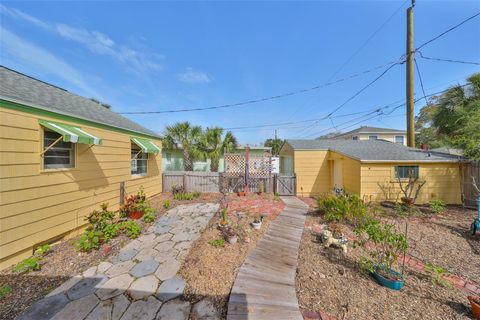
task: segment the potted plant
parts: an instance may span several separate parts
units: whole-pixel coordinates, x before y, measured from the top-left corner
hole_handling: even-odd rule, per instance
[[[138,202],[138,198],[137,195],[132,195],[125,197],[125,200],[120,209],[122,216],[127,217],[131,219],[141,219],[144,213],[141,210],[141,208]]]
[[[257,215],[257,216],[254,217],[254,221],[253,219],[252,225],[255,230],[259,230],[261,229],[263,217]]]
[[[220,227],[223,228],[224,228],[228,226],[228,215],[227,208],[223,208],[222,210],[221,208],[221,218],[219,224]]]
[[[241,188],[238,193],[238,196],[246,196],[246,194],[243,188]]]
[[[472,314],[473,314],[476,319],[480,319],[480,296],[468,296],[468,300],[470,301]]]
[[[377,219],[369,219],[354,230],[359,239],[354,242],[360,245],[367,249],[368,257],[361,257],[360,264],[371,273],[376,281],[380,284],[394,290],[399,290],[404,286],[405,278],[403,274],[395,270],[393,266],[397,264],[398,256],[405,255],[408,248],[408,243],[405,235],[396,231],[395,225],[382,222]]]

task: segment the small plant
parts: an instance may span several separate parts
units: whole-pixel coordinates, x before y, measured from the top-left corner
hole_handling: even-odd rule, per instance
[[[443,201],[439,200],[431,200],[429,203],[430,207],[434,213],[438,214],[443,213],[447,211],[447,209]]]
[[[449,288],[452,288],[452,284],[447,280],[443,277],[450,275],[450,274],[447,269],[444,268],[439,266],[434,265],[428,262],[425,266],[424,270],[431,276],[431,280],[432,284],[441,286]]]
[[[0,286],[0,300],[4,299],[5,298],[12,292],[12,288],[11,287],[7,285],[2,285],[4,286]]]
[[[199,197],[201,194],[198,192],[194,192],[192,193],[178,193],[174,194],[174,199],[180,201],[189,201]]]
[[[47,244],[46,244],[37,248],[34,253],[34,256],[41,257],[45,256],[47,253],[51,251],[51,246]]]
[[[138,195],[129,195],[131,196],[126,196],[124,202],[121,206],[120,209],[120,213],[122,217],[126,217],[131,213],[140,211],[139,200],[137,196]]]
[[[263,217],[259,215],[255,215],[254,218],[253,222],[256,223],[261,223],[263,219]]]
[[[360,261],[361,266],[371,272],[378,270],[384,272],[386,276],[390,278],[392,277],[393,265],[397,263],[397,260],[400,255],[405,254],[408,249],[408,242],[406,236],[395,229],[395,225],[382,222],[377,219],[368,219],[365,223],[355,228],[355,232],[358,237],[354,244],[363,246],[367,251],[369,257],[363,257]],[[366,246],[367,243],[372,243],[373,247]]]
[[[104,240],[107,241],[118,236],[119,232],[119,228],[120,228],[118,224],[109,224],[104,227],[103,232]]]
[[[172,189],[172,193],[175,197],[176,194],[185,193],[186,193],[186,191],[184,187],[182,186],[173,185],[171,191]]]
[[[41,259],[36,257],[32,257],[24,260],[17,264],[13,269],[14,272],[19,273],[23,273],[32,271],[39,270],[41,269],[40,260]]]
[[[168,199],[164,201],[163,204],[163,208],[167,210],[171,207],[171,204],[169,199]]]
[[[139,224],[137,222],[133,221],[126,221],[122,223],[121,222],[120,229],[130,238],[137,238],[140,234],[141,229]]]
[[[225,246],[225,240],[222,238],[218,238],[220,239],[216,239],[209,242],[212,246],[216,248],[223,247]]]
[[[402,194],[401,201],[405,204],[409,206],[413,205],[417,199],[422,188],[426,184],[426,180],[424,181],[419,181],[419,177],[415,177],[412,170],[412,172],[409,172],[408,179],[403,181],[398,175],[397,180]]]
[[[102,231],[89,230],[86,230],[80,237],[77,243],[76,244],[78,250],[85,252],[89,252],[93,249],[98,249],[103,241],[104,237],[104,235]]]
[[[226,226],[228,223],[227,217],[228,218],[227,212],[227,208],[223,208],[221,211],[221,216],[220,225],[222,226]]]
[[[91,225],[94,230],[102,230],[108,225],[112,223],[115,217],[115,213],[113,211],[109,211],[108,208],[108,203],[102,203],[100,207],[102,207],[100,211],[95,210],[86,217],[86,219]]]
[[[156,214],[154,210],[152,209],[153,210],[149,210],[144,214],[143,219],[143,221],[147,223],[150,223],[154,221],[156,217]]]
[[[342,195],[338,196],[332,195],[328,195],[318,199],[318,206],[319,210],[323,211],[325,219],[329,222],[344,222],[345,220],[354,224],[360,223],[368,217],[367,205],[356,195]]]

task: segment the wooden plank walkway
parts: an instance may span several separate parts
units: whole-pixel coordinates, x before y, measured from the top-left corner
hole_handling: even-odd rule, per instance
[[[231,292],[228,307],[227,320],[266,319],[283,320],[281,319],[303,320],[298,304],[295,289],[295,279],[298,260],[298,251],[305,221],[305,214],[308,208],[306,204],[295,197],[280,197],[285,202],[286,207],[275,220],[270,223],[269,228],[256,247],[250,254],[240,269]]]

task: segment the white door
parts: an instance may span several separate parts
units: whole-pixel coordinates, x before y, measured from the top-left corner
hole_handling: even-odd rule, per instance
[[[333,177],[333,184],[334,188],[338,188],[343,189],[343,164],[342,160],[334,160]]]

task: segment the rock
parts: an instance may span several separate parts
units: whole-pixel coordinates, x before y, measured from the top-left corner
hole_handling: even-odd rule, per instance
[[[135,255],[137,255],[138,251],[136,249],[132,248],[126,248],[128,249],[123,249],[119,251],[118,257],[120,261],[125,261],[132,260]]]
[[[160,243],[154,248],[160,253],[162,253],[167,252],[173,248],[175,244],[175,242],[171,241],[165,241]]]
[[[102,274],[106,272],[106,271],[113,265],[109,262],[104,261],[100,263],[97,268],[97,274]]]
[[[108,245],[105,245],[102,249],[102,253],[105,257],[106,256],[112,251],[112,246]]]
[[[131,248],[136,249],[140,246],[141,242],[136,239],[135,239],[131,241],[126,245],[121,249],[124,250],[122,249],[127,249]]]
[[[186,301],[182,301],[177,299],[166,302],[163,306],[162,306],[157,316],[156,320],[173,320],[171,319],[180,320],[188,320],[191,308],[190,303]]]
[[[171,259],[161,264],[155,273],[156,276],[162,281],[166,280],[175,276],[177,273],[180,267],[180,262],[175,259]]]
[[[175,245],[174,248],[180,251],[183,250],[188,250],[191,246],[191,242],[187,241],[182,241],[184,242],[180,242]]]
[[[122,274],[107,281],[102,287],[97,290],[96,295],[102,300],[106,300],[119,295],[123,293],[128,289],[132,282],[133,282],[134,278],[127,274]]]
[[[159,242],[162,242],[170,240],[173,236],[172,234],[168,233],[164,233],[164,234],[157,236],[156,240]]]
[[[101,301],[88,316],[85,320],[109,320],[111,319],[113,303],[112,300],[108,300],[104,301]]]
[[[149,297],[146,301],[144,300],[139,300],[132,303],[128,308],[121,318],[121,320],[153,320],[162,303],[153,297]]]
[[[120,319],[123,314],[130,304],[130,302],[125,295],[120,295],[110,300],[114,303],[113,304],[112,316],[111,320],[116,320]]]
[[[85,278],[78,282],[67,291],[67,295],[70,300],[74,300],[82,298],[92,294],[108,280],[107,276],[102,275],[98,275],[93,277]]]
[[[155,258],[155,260],[162,264],[166,262],[171,260],[175,260],[178,254],[178,252],[176,249],[172,249],[167,252],[165,252],[158,254]]]
[[[106,274],[111,277],[115,277],[122,274],[127,273],[135,266],[135,263],[132,261],[124,261],[109,268]]]
[[[167,301],[175,298],[182,295],[186,285],[184,280],[180,277],[173,277],[163,282],[160,286],[157,293],[157,298],[162,301],[165,302]]]
[[[93,294],[82,298],[69,303],[51,319],[54,320],[64,320],[66,319],[71,320],[83,320],[95,307],[99,301],[97,297]]]
[[[152,260],[146,260],[134,266],[130,272],[131,275],[137,278],[143,277],[150,274],[154,273],[157,269],[160,263],[158,261]]]
[[[88,278],[86,277],[91,277],[95,275],[97,270],[97,266],[93,266],[95,267],[92,267],[83,272],[83,277]]]
[[[46,297],[50,297],[64,292],[68,290],[77,283],[81,280],[83,279],[83,277],[78,275],[71,278],[49,293]]]
[[[141,242],[149,242],[153,241],[156,236],[156,235],[152,233],[150,234],[140,236],[137,240]]]
[[[220,316],[217,309],[214,306],[212,302],[206,299],[203,299],[194,305],[192,311],[192,316],[194,319],[201,320],[220,320]]]
[[[154,228],[154,230],[155,234],[159,234],[160,235],[169,232],[171,228],[172,227],[168,225],[156,224]]]
[[[134,281],[128,290],[130,297],[134,300],[138,300],[146,298],[156,293],[159,281],[154,275],[144,277],[140,278]]]
[[[50,319],[58,312],[62,309],[70,302],[65,294],[58,294],[53,296],[52,296],[38,301],[28,308],[24,314],[17,318],[17,320],[45,320]]]
[[[155,257],[159,254],[157,253],[159,252],[154,249],[142,249],[135,257],[135,259],[142,261],[151,260],[155,259]]]
[[[182,232],[177,234],[176,234],[172,237],[172,241],[177,242],[187,241],[191,239],[191,234],[188,232]]]

